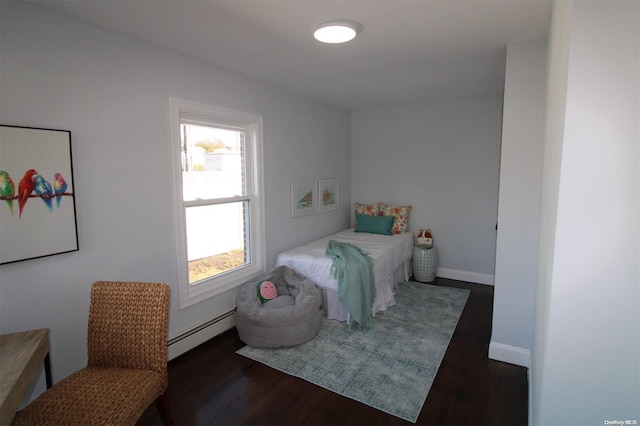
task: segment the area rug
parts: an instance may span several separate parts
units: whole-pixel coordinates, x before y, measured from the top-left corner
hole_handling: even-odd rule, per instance
[[[261,349],[244,346],[237,353],[289,374],[408,421],[415,423],[427,396],[466,302],[470,290],[422,284],[415,282],[407,282],[399,285],[396,291],[396,305],[375,315],[373,329],[367,330],[336,321],[325,319],[317,337],[306,343],[292,348]]]

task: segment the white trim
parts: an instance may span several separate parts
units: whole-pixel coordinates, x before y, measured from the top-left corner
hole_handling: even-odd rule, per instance
[[[489,346],[489,358],[492,359],[529,368],[531,367],[531,351],[523,348],[516,347],[494,342],[491,342]]]
[[[168,340],[168,359],[171,360],[183,354],[229,329],[235,326],[235,311],[230,311],[226,313],[210,320],[201,325],[174,338]]]
[[[263,116],[170,97],[169,101],[170,115],[170,142],[173,171],[175,218],[180,309],[186,308],[192,305],[240,286],[245,282],[263,271],[266,260],[266,253],[264,233],[264,202],[262,133],[263,123]],[[180,146],[180,120],[185,117],[193,122],[211,123],[212,120],[250,130],[251,136],[247,153],[247,167],[252,169],[247,184],[250,189],[252,204],[249,227],[250,231],[251,264],[190,286],[188,277],[185,205],[182,192],[182,170]]]
[[[494,285],[495,277],[494,275],[458,270],[442,268],[437,268],[436,275],[439,277],[474,283],[481,284],[490,285]]]

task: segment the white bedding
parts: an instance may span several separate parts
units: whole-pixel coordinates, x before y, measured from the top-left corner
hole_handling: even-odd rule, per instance
[[[325,254],[329,240],[349,243],[359,247],[373,259],[373,265],[376,288],[376,297],[372,310],[373,314],[395,305],[394,288],[398,282],[408,281],[411,271],[411,260],[413,245],[413,237],[411,233],[387,236],[367,233],[356,233],[354,229],[348,229],[279,254],[276,262],[277,266],[286,265],[314,281],[321,290],[328,318],[343,321],[348,321],[349,317],[348,313],[337,298],[338,282],[331,274],[332,260]]]

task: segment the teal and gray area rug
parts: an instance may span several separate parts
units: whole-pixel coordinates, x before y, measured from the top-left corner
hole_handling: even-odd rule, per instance
[[[373,330],[366,330],[335,321],[325,319],[317,337],[302,345],[289,348],[261,349],[244,346],[237,353],[284,372],[408,421],[415,423],[446,351],[468,297],[469,290],[409,282],[400,284],[396,291],[396,305],[375,315]]]

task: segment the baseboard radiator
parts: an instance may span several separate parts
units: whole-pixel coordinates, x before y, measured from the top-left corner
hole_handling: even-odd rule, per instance
[[[235,311],[231,310],[196,327],[180,335],[173,338],[168,341],[168,359],[170,360],[189,351],[190,350],[223,332],[235,326]]]

